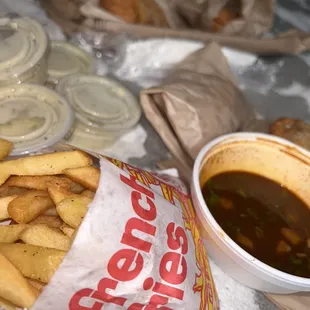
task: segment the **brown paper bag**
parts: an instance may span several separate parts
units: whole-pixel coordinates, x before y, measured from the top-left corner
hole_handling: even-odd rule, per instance
[[[182,25],[184,25],[174,10],[172,10],[170,4],[164,0],[141,0],[125,2],[120,0],[112,0],[114,1],[106,0],[105,3],[106,7],[101,7],[104,1],[96,0],[85,0],[83,4],[80,7],[80,13],[91,21],[96,19],[107,20],[117,20],[122,23],[126,22],[130,24],[150,25],[165,28],[177,28]]]
[[[198,30],[188,30],[177,13],[176,3],[178,3],[182,0],[157,0],[161,5],[166,13],[171,12],[170,16],[168,20],[173,23],[169,26],[176,29],[161,28],[149,26],[127,24],[123,22],[115,16],[93,5],[95,0],[67,0],[63,1],[57,0],[40,0],[41,5],[52,19],[61,26],[65,33],[70,34],[77,32],[93,31],[117,33],[129,33],[139,38],[160,38],[167,37],[191,40],[208,41],[212,40],[224,46],[264,55],[281,54],[298,54],[310,50],[310,34],[296,30],[292,30],[284,33],[274,38],[269,38],[263,39],[243,37],[239,35],[230,35],[226,33],[214,33]],[[80,13],[75,6],[71,7],[72,2],[76,1],[87,2],[79,7]],[[192,4],[191,8],[195,8],[190,0],[185,0],[185,3]],[[256,5],[266,0],[262,1],[255,1]],[[220,1],[216,1],[216,3],[223,3]],[[253,3],[252,0],[248,3]]]
[[[139,7],[146,2],[147,7],[144,15],[148,15],[147,11],[158,16],[162,15],[161,20],[165,18],[168,24],[162,22],[152,23],[144,22],[140,20],[139,24],[153,24],[161,27],[168,26],[172,28],[191,28],[205,30],[211,32],[219,32],[231,35],[250,37],[260,36],[270,29],[273,19],[273,14],[274,0],[202,0],[204,1],[194,0],[138,0]],[[99,0],[86,0],[80,9],[82,14],[88,18],[99,18],[103,20],[111,20],[113,15],[99,6]],[[119,7],[120,12],[125,10],[125,3],[123,10]],[[120,0],[119,6],[122,4]]]
[[[82,18],[82,15],[79,8],[82,3],[82,0],[49,0],[50,5],[54,8],[56,12],[69,20],[73,20],[74,21],[78,20]]]
[[[217,136],[239,130],[250,120],[254,118],[253,110],[246,102],[230,70],[225,57],[216,43],[211,43],[204,48],[190,55],[176,67],[163,83],[162,87],[141,91],[141,103],[147,118],[162,138],[175,158],[188,168],[192,166],[194,160],[202,146]]]
[[[219,32],[231,35],[235,35],[247,37],[255,37],[260,36],[269,30],[272,26],[274,6],[275,0],[269,0],[205,0],[201,1],[197,0],[183,0],[178,2],[177,7],[181,14],[188,22],[192,28],[203,29],[208,31]]]

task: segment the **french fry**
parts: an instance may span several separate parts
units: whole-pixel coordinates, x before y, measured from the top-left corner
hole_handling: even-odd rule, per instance
[[[54,207],[54,204],[47,192],[41,191],[30,191],[16,198],[9,203],[8,210],[10,217],[18,223],[27,223],[31,221],[39,215],[43,213],[50,208]]]
[[[17,243],[13,244],[0,243],[0,253],[4,255],[16,268],[20,270],[25,277],[45,283],[48,283],[50,279],[61,263],[66,253],[65,251],[24,244]]]
[[[25,278],[32,289],[35,293],[36,294],[36,298],[38,298],[41,293],[37,288],[30,284],[28,280]]]
[[[11,196],[16,195],[20,195],[28,191],[27,189],[23,188],[21,188],[13,186],[8,186],[6,183],[1,186],[0,187],[0,197]]]
[[[14,196],[1,197],[0,200],[0,220],[4,220],[10,218],[10,216],[8,212],[8,207],[10,202],[14,200],[14,199],[18,197],[17,195],[12,195]]]
[[[74,181],[80,184],[86,188],[90,190],[95,192],[97,189],[99,184],[100,176],[100,171],[99,169],[92,166],[89,166],[85,167],[73,168],[65,169],[63,172],[64,174]]]
[[[19,306],[13,304],[5,299],[0,297],[0,309],[9,310],[17,310],[15,309]]]
[[[74,228],[77,228],[81,223],[86,214],[88,209],[88,205],[92,200],[86,197],[80,196],[81,195],[76,195],[70,197],[63,200],[59,203],[57,204],[56,209],[59,215],[65,223]]]
[[[72,237],[75,231],[75,229],[71,227],[64,223],[60,228],[63,233],[70,238]]]
[[[62,152],[32,156],[19,158],[14,160],[6,161],[0,163],[0,185],[2,185],[10,176],[15,175],[21,176],[30,175],[34,176],[39,175],[54,175],[61,174],[63,170],[70,168],[76,168],[81,167],[88,166],[92,164],[92,158],[85,153],[81,151],[72,151],[70,152]]]
[[[91,198],[89,199],[94,199],[95,195],[95,193],[89,190],[87,190],[83,191],[80,195],[86,197]]]
[[[41,224],[45,224],[49,227],[54,228],[60,228],[63,224],[63,222],[59,216],[52,216],[44,215],[40,215],[30,222],[29,223],[30,225]]]
[[[30,308],[34,303],[37,297],[36,291],[32,287],[23,276],[19,270],[10,262],[10,260],[3,255],[0,255],[0,297],[4,298],[10,302],[20,307],[26,308]]]
[[[22,232],[29,226],[25,224],[18,224],[16,225],[1,225],[0,228],[0,243],[13,243],[20,239]]]
[[[0,162],[0,220],[12,219],[10,225],[0,225],[0,308],[11,310],[21,307],[31,307],[61,263],[75,238],[78,228],[87,212],[88,206],[94,198],[99,182],[100,170],[92,166],[92,158],[82,151],[71,151],[24,157],[14,160]],[[1,157],[1,138],[0,140],[0,161]],[[7,268],[5,262],[11,266]]]
[[[66,177],[54,176],[12,176],[6,181],[5,185],[12,186],[29,189],[47,191],[48,185],[48,183],[52,182],[64,187],[68,188],[71,191],[75,193],[80,193],[83,191],[83,187],[79,184]]]
[[[47,285],[39,281],[35,280],[34,280],[27,278],[27,280],[29,283],[30,284],[37,290],[41,293],[45,287]]]
[[[13,148],[13,143],[9,141],[1,139],[0,140],[0,160],[2,160],[9,155]]]
[[[61,231],[57,229],[49,227],[44,224],[38,224],[34,225],[31,225],[26,229],[22,232],[20,239],[27,244],[44,247],[57,249],[59,250],[68,251],[70,247],[70,239]]]
[[[45,216],[54,216],[58,217],[58,214],[56,208],[51,208],[47,210],[42,214]]]
[[[69,190],[65,187],[58,184],[54,182],[49,182],[48,187],[48,192],[51,198],[55,204],[59,203],[61,201],[74,195],[74,193]]]

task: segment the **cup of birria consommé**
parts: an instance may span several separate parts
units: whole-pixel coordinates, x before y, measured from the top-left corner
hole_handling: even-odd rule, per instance
[[[222,270],[232,277],[245,285],[261,291],[272,293],[285,294],[303,291],[310,291],[310,153],[302,148],[283,139],[269,135],[253,133],[239,133],[219,137],[207,144],[201,151],[195,161],[192,184],[192,194],[193,202],[197,212],[197,221],[202,232],[209,255]]]

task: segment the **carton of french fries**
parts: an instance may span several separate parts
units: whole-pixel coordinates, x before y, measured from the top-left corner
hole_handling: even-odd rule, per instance
[[[205,249],[196,226],[195,213],[186,187],[178,179],[141,170],[114,159],[88,153],[65,146],[57,146],[52,150],[45,150],[43,154],[27,156],[5,160],[11,149],[11,145],[5,141],[0,140],[0,233],[0,308],[9,310],[23,308],[42,310],[68,309],[75,310],[127,309],[131,310],[172,309],[196,310],[219,309],[218,301]]]

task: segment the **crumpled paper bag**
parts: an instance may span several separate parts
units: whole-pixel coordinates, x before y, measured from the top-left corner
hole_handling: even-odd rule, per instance
[[[166,18],[170,28],[191,28],[205,30],[211,32],[219,32],[231,35],[235,35],[249,37],[253,37],[260,36],[270,29],[273,19],[274,0],[262,0],[258,1],[254,0],[193,0],[152,0],[158,4]],[[85,16],[91,18],[101,18],[104,20],[111,20],[115,17],[107,11],[99,7],[99,0],[87,0],[80,8],[81,13]]]
[[[191,168],[194,160],[201,148],[208,142],[221,135],[240,130],[254,117],[254,110],[247,102],[239,89],[225,57],[222,53],[220,46],[215,43],[210,43],[204,48],[190,55],[178,65],[174,69],[160,87],[142,91],[140,96],[143,109],[147,118],[161,137],[172,154],[187,170]]]
[[[249,3],[253,6],[249,6],[245,12],[248,14],[248,10],[252,12],[249,20],[255,18],[257,26],[249,26],[250,21],[241,20],[238,18],[222,28],[220,33],[213,33],[188,27],[178,10],[185,11],[189,15],[194,16],[193,21],[196,21],[197,9],[197,3],[187,0],[156,0],[160,4],[167,16],[171,28],[163,28],[141,25],[126,24],[121,19],[98,7],[96,4],[99,0],[40,0],[41,5],[46,11],[50,18],[60,25],[65,33],[70,34],[77,32],[95,31],[99,32],[122,33],[128,33],[139,38],[160,38],[167,37],[201,41],[214,41],[221,45],[262,55],[297,54],[310,50],[310,37],[309,33],[296,30],[291,30],[270,38],[260,38],[250,37],[241,31],[253,31],[258,34],[262,28],[269,27],[264,18],[268,11],[268,7],[273,1],[244,1],[245,4]],[[224,1],[210,0],[217,4],[211,12],[220,9]],[[255,8],[259,5],[261,14],[254,14]],[[177,8],[177,4],[182,4],[181,8]],[[191,6],[185,10],[186,4]],[[244,28],[240,27],[244,24],[248,25]],[[232,29],[238,29],[237,33]],[[267,6],[262,6],[263,2]],[[194,12],[191,13],[191,7]]]
[[[191,27],[197,29],[203,29],[207,31],[217,31],[225,34],[249,37],[254,37],[261,36],[271,28],[273,20],[274,5],[275,1],[273,0],[190,0],[181,0],[177,2],[176,7],[180,13],[186,20]]]
[[[177,12],[175,7],[172,1],[161,0],[139,0],[142,7],[146,7],[142,16],[141,24],[145,24],[149,23],[157,27],[183,28],[187,26]],[[88,19],[86,22],[90,23],[95,22],[94,19],[100,19],[104,21],[117,21],[121,23],[126,23],[121,17],[114,15],[100,6],[100,0],[85,0],[79,9],[82,15]],[[156,5],[156,13],[153,12],[151,5],[153,6]],[[154,1],[155,4],[152,4],[152,1]]]

